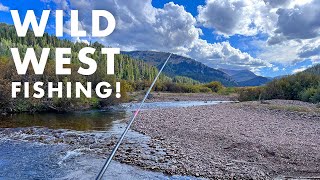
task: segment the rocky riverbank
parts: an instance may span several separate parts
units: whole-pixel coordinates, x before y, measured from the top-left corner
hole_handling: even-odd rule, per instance
[[[172,109],[152,110],[142,112],[139,119],[134,125],[134,129],[155,138],[162,137],[165,144],[171,144],[179,151],[176,155],[179,160],[175,164],[179,168],[178,172],[215,179],[245,178],[252,179],[268,179],[280,176],[320,176],[320,111],[314,105],[297,101],[293,101],[273,100],[274,101],[267,101],[262,104],[258,102],[250,102],[234,104],[223,104],[212,106],[204,106]]]
[[[135,131],[130,131],[127,137],[117,153],[115,159],[120,162],[139,166],[146,169],[163,172],[170,175],[176,174],[193,176],[214,179],[271,179],[276,177],[295,176],[308,176],[312,177],[320,176],[320,123],[320,113],[319,108],[312,104],[295,101],[271,100],[273,101],[236,103],[178,108],[150,109],[142,111],[133,127]],[[28,128],[0,128],[0,139],[18,140],[46,144],[67,144],[71,152],[83,153],[105,158],[111,151],[119,137],[101,132],[86,132],[67,130],[56,130],[38,127]]]
[[[38,127],[31,127],[29,128],[0,128],[0,140],[3,141],[9,140],[14,141],[32,142],[38,144],[55,145],[59,144],[64,145],[68,145],[68,152],[72,154],[76,153],[79,154],[93,155],[99,158],[107,158],[120,137],[114,135],[106,134],[102,132],[82,132],[62,129],[56,130]],[[128,136],[120,147],[114,159],[119,162],[138,166],[148,170],[164,172],[165,174],[172,175],[187,175],[181,169],[182,167],[177,163],[181,156],[178,149],[172,144],[168,144],[163,141],[163,138],[157,137],[151,138],[130,130]]]
[[[210,93],[153,93],[149,96],[148,101],[149,102],[155,102],[174,101],[237,101],[238,98],[236,94],[227,95],[223,95]]]

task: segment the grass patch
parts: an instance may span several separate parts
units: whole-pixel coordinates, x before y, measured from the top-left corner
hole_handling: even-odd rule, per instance
[[[268,109],[277,110],[283,110],[287,111],[300,112],[315,112],[320,113],[320,109],[318,110],[319,109],[314,109],[305,107],[297,106],[289,106],[273,105],[267,105],[266,107],[270,108]]]

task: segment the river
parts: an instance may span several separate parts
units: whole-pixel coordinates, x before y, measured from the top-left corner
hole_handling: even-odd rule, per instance
[[[84,137],[94,137],[93,141],[100,142],[101,146],[106,146],[101,142],[108,138],[117,139],[123,131],[126,125],[126,120],[132,113],[136,109],[138,104],[123,104],[121,108],[116,108],[115,110],[103,111],[94,110],[90,111],[70,113],[66,114],[48,113],[26,114],[28,113],[4,116],[0,116],[0,126],[1,130],[0,143],[0,179],[93,179],[99,171],[105,159],[100,156],[96,156],[97,150],[92,153],[94,148],[85,148],[85,142],[78,138]],[[176,175],[170,176],[162,173],[145,170],[139,167],[113,161],[105,176],[106,179],[198,179],[200,178]],[[158,108],[169,108],[195,106],[209,105],[223,103],[219,101],[176,101],[172,102],[160,102],[146,103],[143,109]],[[127,140],[133,144],[140,144],[141,148],[148,151],[147,143],[150,138],[137,132],[130,130],[127,136]],[[52,138],[57,136],[57,132],[63,132],[63,143],[50,143]],[[33,133],[25,132],[31,130],[25,128],[32,128]],[[160,149],[159,154],[163,153]],[[112,143],[109,148],[113,147]],[[133,149],[136,147],[129,147]]]

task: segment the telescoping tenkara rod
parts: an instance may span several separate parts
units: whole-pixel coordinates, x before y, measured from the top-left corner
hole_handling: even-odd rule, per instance
[[[138,108],[133,115],[126,128],[116,145],[112,151],[112,152],[107,160],[96,178],[96,180],[101,180],[111,162],[117,150],[121,144],[124,138],[131,126],[137,116],[143,105],[148,96],[156,82],[161,73],[165,67],[170,58],[172,54],[171,52],[170,55],[168,57],[160,70],[154,80],[147,92],[140,104]]]

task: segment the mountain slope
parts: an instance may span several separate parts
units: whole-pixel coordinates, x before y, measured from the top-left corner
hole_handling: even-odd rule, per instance
[[[230,76],[223,72],[209,67],[195,60],[181,56],[177,55],[172,55],[170,60],[164,70],[164,74],[165,74],[171,77],[178,76],[183,76],[188,77],[201,82],[205,83],[213,81],[219,81],[226,86],[236,86],[237,84]],[[131,52],[122,52],[122,54],[125,54],[131,57],[136,59],[140,59],[146,62],[151,65],[153,65],[160,68],[169,55],[170,54],[162,52],[146,51],[133,51]]]
[[[265,77],[260,76],[256,76],[255,78],[244,81],[239,82],[237,83],[241,86],[257,86],[264,85],[269,82],[270,82],[270,79]]]
[[[100,49],[105,46],[97,42],[90,45],[85,44],[77,42],[75,43],[65,39],[60,39],[47,33],[45,33],[43,37],[39,38],[35,37],[33,31],[31,30],[28,31],[26,37],[18,37],[15,29],[13,25],[8,25],[4,23],[0,23],[0,57],[11,57],[12,55],[9,48],[15,47],[19,47],[21,51],[25,51],[27,47],[34,47],[37,52],[41,52],[43,47],[50,47],[51,51],[49,55],[49,60],[55,59],[54,51],[55,47],[66,47],[71,48],[72,52],[71,61],[74,64],[79,64],[78,53],[81,48],[88,47],[92,47],[96,49],[96,52],[92,56],[93,59],[97,60],[98,67],[96,73],[92,76],[94,81],[98,81],[97,79],[104,79],[98,76],[106,76],[106,55],[100,55]],[[115,72],[115,77],[118,79],[130,81],[145,81],[143,80],[151,81],[154,79],[158,72],[157,68],[148,64],[143,61],[139,60],[135,60],[126,56],[122,55],[116,55],[114,64]],[[160,76],[160,80],[165,80],[170,78],[163,76]]]
[[[240,86],[258,86],[263,85],[271,81],[272,79],[266,77],[258,76],[252,72],[248,70],[238,70],[222,69],[218,69],[226,73],[232,77],[238,84]]]
[[[248,70],[234,70],[222,69],[218,69],[223,72],[224,72],[230,76],[237,82],[247,81],[249,80],[257,77],[257,75],[256,75],[252,72]]]

